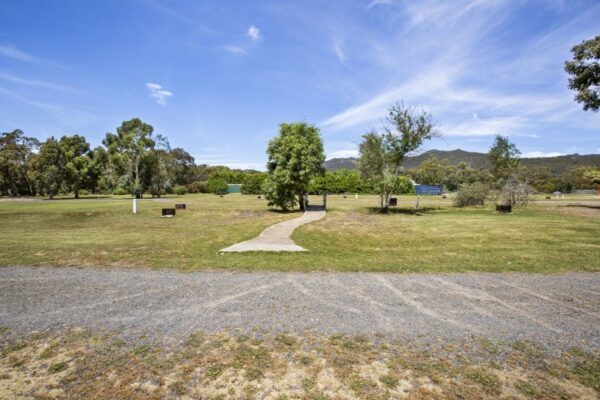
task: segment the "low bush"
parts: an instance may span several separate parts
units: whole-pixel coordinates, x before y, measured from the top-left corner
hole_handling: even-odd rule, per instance
[[[173,187],[173,192],[178,195],[184,195],[188,193],[188,189],[184,186],[178,185]]]
[[[124,195],[128,194],[128,191],[121,187],[117,187],[113,192],[114,195]]]
[[[193,182],[187,186],[189,193],[204,193],[208,192],[207,185],[207,183],[203,181],[195,181]]]
[[[223,195],[228,193],[228,185],[226,181],[222,179],[216,178],[212,178],[212,177],[208,180],[207,184],[207,188],[210,193],[218,194],[219,195]]]
[[[472,206],[484,206],[490,194],[490,189],[488,185],[482,183],[476,182],[476,183],[460,185],[454,201],[455,206],[459,207]]]
[[[500,191],[496,193],[495,198],[496,203],[510,205],[514,207],[527,205],[532,200],[532,196],[534,193],[534,189],[526,183],[519,181],[515,179],[511,179],[504,185]]]

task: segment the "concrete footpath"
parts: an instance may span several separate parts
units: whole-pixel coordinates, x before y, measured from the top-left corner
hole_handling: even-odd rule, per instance
[[[291,238],[291,235],[296,228],[300,226],[320,219],[324,217],[327,212],[323,210],[307,210],[303,215],[297,218],[281,222],[273,225],[267,228],[257,237],[243,242],[238,243],[221,250],[223,252],[238,252],[259,251],[290,252],[307,251],[307,250],[295,244]]]

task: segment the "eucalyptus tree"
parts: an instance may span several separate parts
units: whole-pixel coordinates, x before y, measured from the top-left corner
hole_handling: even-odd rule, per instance
[[[90,155],[90,146],[85,137],[78,135],[62,136],[58,143],[61,148],[64,165],[63,166],[65,183],[70,191],[74,193],[74,198],[79,198],[79,192],[86,184],[92,171],[93,165],[93,161]]]
[[[397,192],[402,184],[402,179],[400,179],[401,168],[405,157],[419,150],[425,141],[440,135],[436,130],[430,114],[412,107],[405,107],[401,104],[397,104],[388,110],[387,124],[382,128],[383,132],[371,131],[363,135],[363,140],[359,147],[359,170],[363,178],[369,182],[380,196],[380,205],[383,211],[388,212],[389,199],[391,195]]]
[[[111,156],[111,161],[122,168],[126,181],[127,186],[131,193],[137,197],[142,197],[144,189],[142,185],[142,173],[141,166],[144,159],[154,148],[155,142],[152,135],[154,130],[152,126],[143,122],[138,118],[134,118],[124,122],[117,129],[117,133],[107,133],[103,143],[107,148],[108,152]]]
[[[167,189],[173,186],[172,180],[174,169],[174,162],[169,143],[166,137],[157,134],[155,141],[155,147],[149,154],[148,160],[151,165],[147,172],[148,172],[150,183],[150,189],[152,196],[160,197],[163,194],[165,194]]]
[[[497,135],[492,146],[489,151],[488,155],[492,168],[492,173],[499,184],[502,184],[515,176],[521,164],[520,160],[518,157],[521,153],[517,148],[515,144],[511,142],[508,138]]]
[[[26,194],[31,195],[35,195],[35,186],[32,177],[31,167],[30,163],[35,151],[39,146],[39,141],[31,137],[27,137],[21,130],[17,129],[10,132],[5,132],[0,134],[0,194],[15,196]]]
[[[64,167],[65,163],[64,154],[60,144],[54,137],[51,137],[40,145],[39,153],[33,158],[33,167],[35,171],[36,182],[41,192],[45,194],[51,199],[61,191],[65,178],[65,171]]]

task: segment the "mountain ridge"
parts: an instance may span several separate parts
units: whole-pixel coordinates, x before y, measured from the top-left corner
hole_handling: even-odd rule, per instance
[[[487,153],[470,152],[460,149],[453,150],[430,150],[416,156],[407,157],[403,165],[406,170],[420,166],[426,160],[435,158],[439,160],[447,160],[449,165],[456,165],[461,162],[465,162],[474,168],[489,168],[490,165]],[[594,154],[582,155],[576,153],[572,154],[550,157],[526,157],[520,158],[525,166],[547,166],[553,174],[557,175],[562,173],[571,167],[580,166],[595,166],[600,167],[600,154]],[[346,158],[333,158],[325,161],[325,166],[326,170],[331,171],[342,169],[357,169],[357,163],[358,159],[354,157],[348,157]]]

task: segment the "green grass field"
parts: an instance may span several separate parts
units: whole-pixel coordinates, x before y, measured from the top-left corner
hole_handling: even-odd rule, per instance
[[[296,217],[300,213],[282,213],[269,210],[265,201],[253,196],[232,195],[221,198],[213,195],[188,195],[159,200],[145,199],[140,202],[140,215],[131,215],[131,200],[123,198],[41,201],[0,201],[0,265],[102,266],[172,268],[188,271],[225,268],[294,271],[320,270],[413,272],[502,271],[552,272],[571,271],[600,271],[600,210],[588,208],[585,213],[566,213],[547,205],[519,209],[511,215],[497,214],[489,208],[455,209],[449,201],[438,198],[421,198],[421,211],[415,212],[412,204],[402,204],[389,215],[381,215],[372,209],[379,203],[376,196],[344,197],[331,195],[328,200],[329,212],[325,218],[296,230],[292,239],[311,251],[306,253],[219,253],[220,249],[255,236],[268,226],[276,222]],[[160,209],[176,202],[187,202],[188,210],[179,212],[175,218],[160,218]],[[416,197],[406,196],[398,200],[414,202]]]

